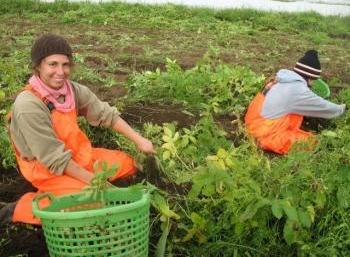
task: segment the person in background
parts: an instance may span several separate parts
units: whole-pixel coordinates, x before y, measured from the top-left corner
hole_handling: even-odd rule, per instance
[[[309,89],[313,80],[320,78],[321,70],[321,66],[318,57],[318,52],[314,50],[309,50],[298,61],[292,70],[283,69],[279,70],[274,80],[268,83],[265,87],[262,92],[259,92],[249,105],[245,118],[245,123],[248,134],[255,138],[258,144],[262,149],[274,152],[280,154],[284,154],[288,153],[294,143],[298,141],[308,141],[315,142],[313,134],[300,129],[304,116],[330,119],[337,117],[344,113],[345,109],[345,104],[335,104],[320,97]]]
[[[117,163],[118,167],[115,175],[111,177],[110,181],[121,179],[134,175],[136,171],[134,159],[122,151],[99,148],[93,148],[90,141],[78,125],[77,116],[84,116],[92,126],[110,127],[129,138],[137,147],[141,151],[148,154],[155,153],[153,144],[130,127],[120,116],[118,110],[107,103],[101,101],[86,87],[70,80],[73,64],[73,53],[71,47],[63,37],[52,34],[46,34],[37,39],[32,48],[31,55],[33,74],[22,92],[18,94],[13,105],[9,122],[10,136],[15,149],[16,158],[20,172],[38,191],[24,194],[17,202],[7,204],[0,211],[0,220],[2,224],[10,222],[20,222],[32,224],[40,224],[40,220],[33,216],[32,209],[32,199],[40,193],[47,192],[59,195],[78,192],[90,182],[94,175],[93,166],[97,160],[101,164],[104,160],[110,165]]]

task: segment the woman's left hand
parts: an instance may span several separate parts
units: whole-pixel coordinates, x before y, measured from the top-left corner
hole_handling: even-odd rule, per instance
[[[137,140],[136,144],[139,150],[147,154],[155,154],[156,152],[153,145],[151,141],[143,137],[141,137]]]

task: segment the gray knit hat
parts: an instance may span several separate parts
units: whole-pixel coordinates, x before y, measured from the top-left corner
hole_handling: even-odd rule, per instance
[[[52,34],[45,34],[37,39],[34,44],[31,51],[31,55],[32,67],[34,68],[40,65],[41,61],[48,56],[55,54],[63,54],[67,56],[70,60],[72,63],[73,52],[72,54],[72,49],[67,41],[67,40],[60,36]]]

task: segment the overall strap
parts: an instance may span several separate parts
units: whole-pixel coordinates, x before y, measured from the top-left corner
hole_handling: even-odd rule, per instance
[[[20,90],[18,94],[21,92],[25,91],[29,91],[41,100],[42,100],[49,110],[51,112],[55,109],[54,104],[45,97],[42,97],[38,92],[34,90],[30,84],[28,85],[27,85],[21,90]],[[14,150],[17,156],[20,156],[20,154],[18,150],[14,144],[12,138],[11,140],[10,125],[12,117],[12,111],[11,111],[7,113],[5,117],[6,122],[6,126],[9,137]]]
[[[265,87],[263,88],[262,93],[265,97],[266,95],[272,87],[273,86],[276,84],[277,84],[278,81],[277,81],[276,77],[274,77],[270,78],[265,84]]]
[[[24,87],[23,91],[28,91],[35,95],[36,96],[41,100],[42,100],[45,105],[46,105],[50,112],[52,112],[55,108],[54,104],[45,97],[42,97],[37,91],[33,89],[33,87],[29,84]]]

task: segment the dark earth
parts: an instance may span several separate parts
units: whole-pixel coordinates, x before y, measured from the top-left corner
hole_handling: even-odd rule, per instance
[[[1,257],[13,256],[44,257],[49,256],[46,246],[42,230],[40,227],[21,224],[17,224],[0,228],[1,241],[3,246],[0,252]],[[139,104],[135,105],[126,107],[123,112],[123,116],[131,125],[136,127],[146,122],[150,122],[158,124],[175,121],[177,122],[178,127],[189,127],[198,121],[198,115],[191,116],[182,112],[181,106],[161,105],[149,104],[151,105]],[[26,192],[35,191],[31,184],[24,179],[16,169],[8,170],[4,169],[0,171],[0,204],[2,205],[6,203],[15,201]],[[160,178],[157,172],[157,167],[154,158],[149,158],[145,163],[144,170],[147,170],[147,177],[144,172],[139,172],[139,177],[136,182],[145,179],[151,183],[169,192],[185,193],[187,185],[180,187],[172,184],[168,184]],[[227,137],[231,139],[234,144],[239,144],[239,138],[235,138],[235,117],[227,115],[215,117],[217,124],[227,131]],[[321,119],[305,119],[303,126],[306,129],[310,129],[317,132],[324,127],[329,126],[328,121]],[[134,182],[126,181],[121,181],[117,186],[125,186]]]
[[[40,227],[21,224],[0,227],[0,240],[3,246],[0,250],[0,257],[7,257],[14,256],[43,257],[49,256],[48,254],[42,229]],[[191,116],[182,112],[182,106],[176,105],[136,104],[131,106],[126,107],[123,113],[123,117],[131,125],[137,127],[146,122],[150,122],[161,125],[163,123],[176,121],[178,128],[189,127],[194,124],[199,118],[197,115]],[[0,172],[0,207],[6,203],[18,200],[20,196],[27,192],[36,191],[34,187],[22,177],[20,173],[15,169],[7,170],[3,168]],[[144,170],[147,170],[147,177],[144,172],[140,172],[136,181],[121,181],[117,186],[125,186],[131,183],[145,179],[156,186],[169,192],[185,193],[187,185],[177,186],[172,184],[168,184],[160,178],[154,158],[150,158],[145,161]],[[235,118],[228,115],[216,117],[217,123],[225,129],[228,133],[228,137],[234,139],[232,132],[234,128],[232,122]]]
[[[117,57],[118,68],[112,72],[118,86],[108,87],[100,86],[82,78],[78,82],[87,86],[103,100],[114,104],[116,98],[124,96],[128,91],[122,86],[127,82],[130,71],[156,70],[156,68],[165,69],[164,56],[159,56],[159,63],[155,60],[149,61],[142,58],[143,47],[132,45],[121,49],[101,45],[95,46],[94,43],[97,39],[92,36],[83,35],[79,32],[87,30],[86,25],[71,28],[74,29],[70,33],[77,36],[68,38],[72,44],[83,42],[87,45],[94,45],[94,50],[101,54],[105,53]],[[20,256],[37,257],[49,257],[41,227],[18,224],[0,228],[0,242],[3,247],[0,250],[0,257]],[[148,122],[159,124],[176,121],[178,128],[189,127],[198,121],[199,115],[194,111],[192,116],[184,113],[182,106],[161,104],[140,103],[124,107],[123,118],[134,127],[140,127],[143,123]],[[0,168],[0,207],[6,203],[16,201],[22,194],[35,190],[20,174],[16,169],[6,170]],[[263,56],[271,50],[261,48],[258,44],[250,49],[255,49],[259,54],[254,55],[254,62],[236,57],[234,52],[226,52],[217,57],[225,63],[232,63],[246,65],[250,63],[256,64],[255,70],[262,72],[271,73],[275,66],[286,66],[290,64],[289,56],[297,56],[297,52],[287,54],[285,59],[279,60],[270,67],[260,67],[260,63],[270,63],[274,60],[262,60],[256,61],[256,56]],[[144,166],[148,173],[140,173],[138,180],[145,179],[155,185],[170,192],[176,192],[185,193],[189,184],[180,189],[175,185],[169,185],[158,177],[156,165],[154,159],[149,159]],[[206,51],[201,45],[207,38],[198,38],[198,45],[195,50],[179,52],[170,56],[178,62],[183,69],[188,69],[194,67],[197,61],[201,59]],[[239,145],[241,135],[238,131],[238,124],[244,122],[236,117],[228,115],[217,115],[214,120],[227,132],[227,136],[235,145]],[[146,34],[153,35],[150,45],[161,48],[159,52],[166,52],[159,43],[159,32],[151,29],[139,29],[135,28],[131,31],[125,31],[125,28],[106,28],[102,26],[101,31],[106,30],[110,33],[117,35],[130,32],[141,37]],[[319,119],[305,119],[303,128],[317,132],[330,125],[330,121]],[[103,74],[107,65],[103,59],[96,56],[88,56],[85,60],[86,64]],[[327,77],[335,76],[337,71],[341,69],[338,64],[329,67]],[[17,32],[33,29],[33,24],[22,23],[16,25],[22,28]],[[43,31],[56,31],[57,24],[46,24]],[[9,50],[5,46],[0,52],[0,56],[5,56]],[[341,76],[346,81],[349,75],[342,72]],[[182,36],[192,37],[191,33],[182,32]],[[89,53],[91,49],[80,49]],[[172,30],[165,34],[173,35]],[[335,93],[340,88],[333,88]],[[151,248],[154,243],[151,238]],[[274,158],[274,154],[268,153]],[[291,47],[292,51],[297,48]],[[61,32],[65,30],[64,25]],[[127,181],[124,185],[131,183]]]

